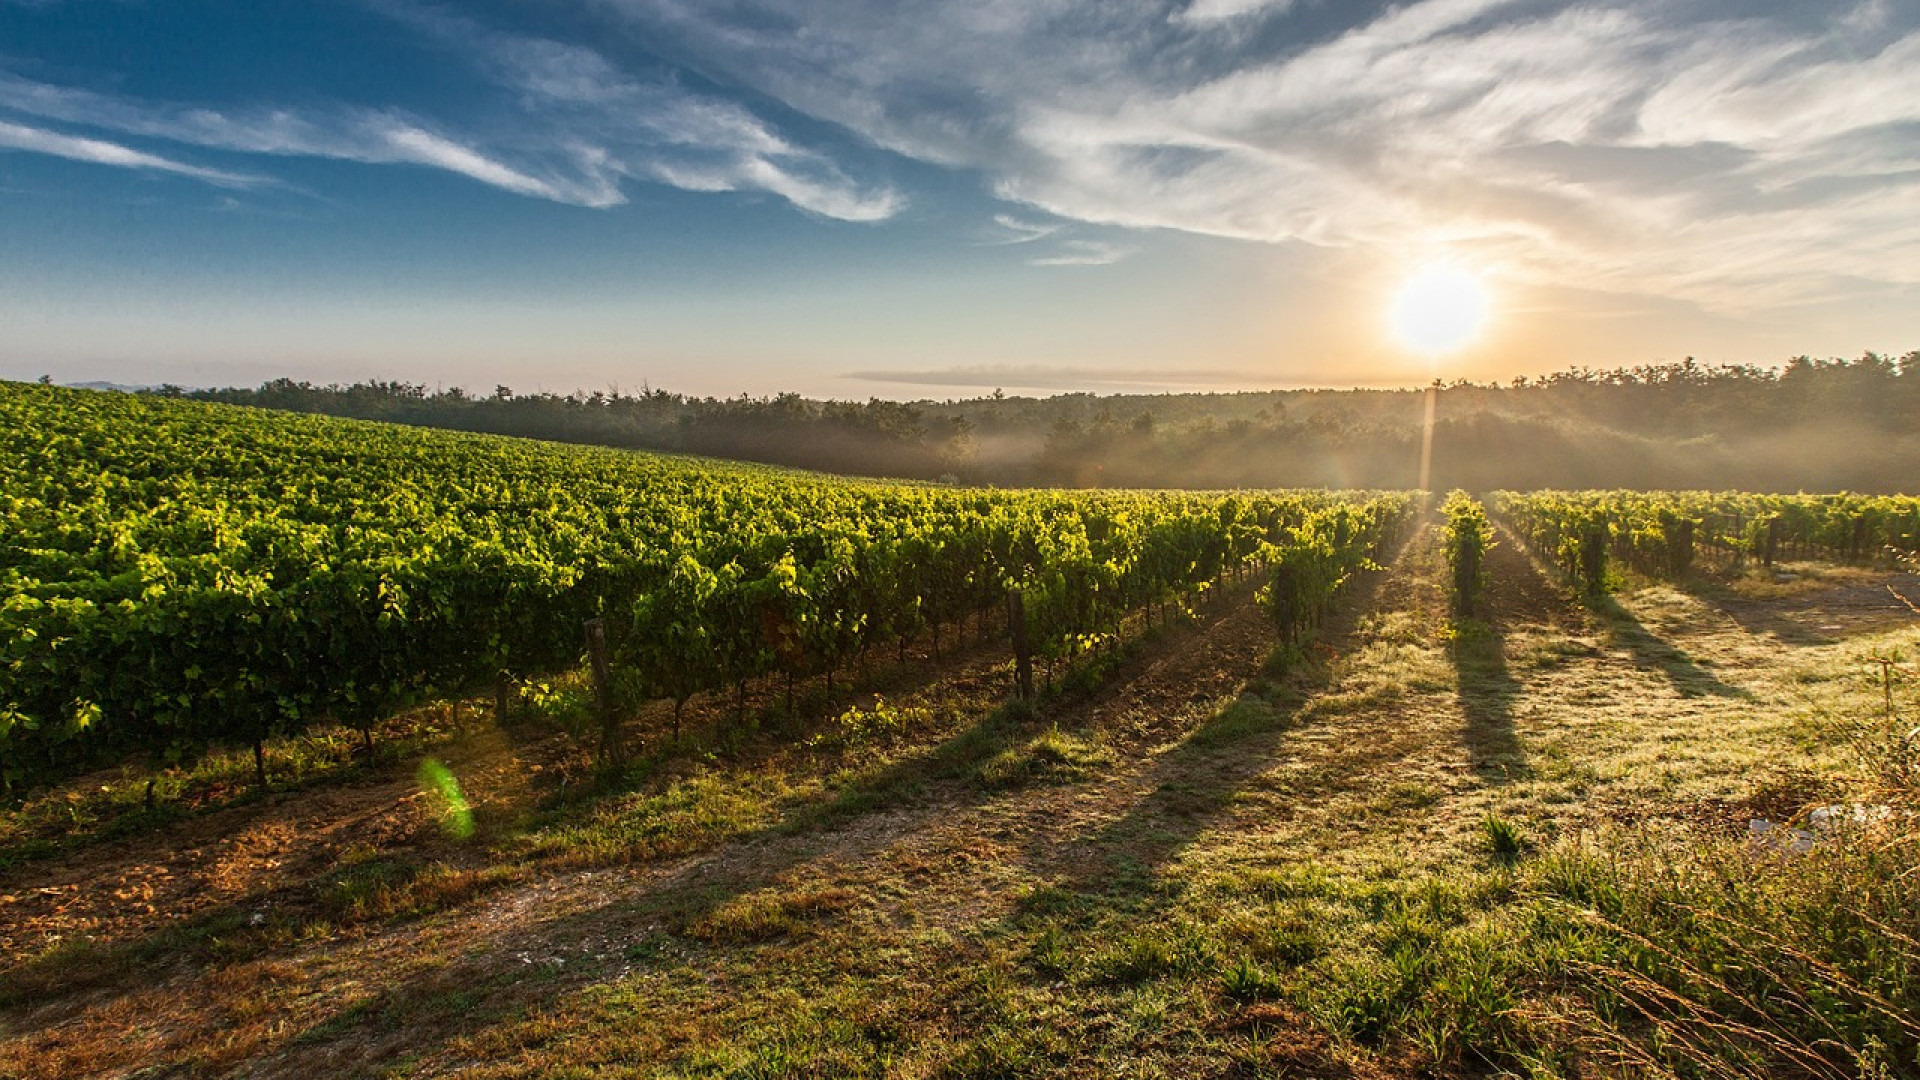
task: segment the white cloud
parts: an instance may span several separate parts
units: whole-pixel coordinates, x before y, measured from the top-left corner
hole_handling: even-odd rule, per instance
[[[150,104],[0,75],[0,106],[70,124],[79,124],[183,144],[258,155],[319,157],[373,164],[412,164],[447,170],[515,193],[588,206],[606,206],[622,201],[616,188],[584,169],[574,177],[540,178],[501,162],[473,147],[428,129],[423,122],[396,112],[341,110],[328,113],[299,113],[287,110],[232,112],[164,103]],[[224,174],[178,167],[169,170],[215,182],[227,182]]]
[[[1058,233],[1063,226],[1029,221],[1010,214],[994,214],[993,223],[1003,232],[987,243],[997,245],[1024,244],[1033,242]]]
[[[697,94],[676,85],[631,78],[595,49],[494,30],[461,16],[401,0],[390,0],[382,7],[394,17],[429,34],[518,93],[527,119],[551,140],[566,143],[588,171],[614,184],[620,176],[653,179],[698,191],[764,190],[820,216],[859,222],[883,220],[900,211],[905,197],[886,185],[863,185],[851,179],[821,154],[792,144],[742,105],[722,97]]]
[[[1283,14],[1295,5],[1296,0],[1193,0],[1186,7],[1174,13],[1172,17],[1176,21],[1194,23],[1205,23],[1238,19],[1250,16]]]
[[[493,186],[517,193],[562,201],[584,201],[589,205],[606,206],[620,201],[617,193],[609,191],[598,197],[566,197],[553,185],[522,173],[448,139],[406,123],[394,123],[389,125],[374,124],[373,128],[387,147],[391,148],[395,160],[413,162],[454,172]]]
[[[188,145],[262,155],[318,157],[374,164],[410,164],[445,170],[515,194],[597,209],[624,203],[623,180],[661,181],[699,191],[766,191],[823,217],[862,222],[883,220],[899,212],[905,197],[888,185],[856,182],[822,154],[790,143],[738,102],[629,78],[595,50],[544,39],[501,33],[438,9],[396,2],[382,6],[403,23],[431,36],[491,77],[512,95],[508,113],[487,123],[488,137],[463,136],[402,108],[209,108],[136,100],[25,79],[0,71],[0,107],[42,118]],[[149,162],[145,166],[213,180],[226,174]],[[37,145],[18,147],[57,153]]]
[[[1101,266],[1113,264],[1129,255],[1131,250],[1117,245],[1091,240],[1067,240],[1061,246],[1061,250],[1054,254],[1038,256],[1028,260],[1031,266]]]
[[[0,121],[0,148],[34,152],[97,164],[175,174],[229,187],[247,187],[262,183],[261,178],[188,164],[107,141],[76,136]]]
[[[977,172],[996,196],[1025,207],[998,222],[1000,243],[1032,243],[1037,261],[1076,265],[1121,257],[1124,245],[1080,235],[1091,224],[1405,252],[1444,246],[1517,277],[1591,288],[1678,293],[1710,305],[1754,304],[1847,281],[1920,282],[1920,9],[1886,0],[1823,6],[1620,0],[1410,0],[1401,4],[1281,0],[815,0],[800,8],[773,0],[574,0],[630,29],[632,49],[699,78],[644,77],[623,63],[614,37],[584,45],[501,31],[418,0],[368,0],[489,79],[498,91],[488,114],[455,119],[394,108],[194,107],[93,93],[0,75],[0,109],[104,137],[14,125],[10,146],[233,183],[233,177],[113,141],[125,136],[262,155],[298,155],[439,168],[518,194],[589,207],[616,205],[635,180],[704,191],[764,192],[824,218],[874,222],[898,215],[907,200],[889,183],[869,179],[805,123],[771,122],[789,109],[910,159]]]
[[[1920,281],[1914,222],[1920,220],[1920,27],[1913,8],[1874,0],[1830,10],[1744,4],[1735,18],[1692,3],[1423,0],[1396,5],[1259,4],[1251,0],[1059,0],[976,4],[819,0],[797,16],[769,0],[741,0],[721,8],[691,0],[598,0],[650,41],[671,41],[673,57],[917,159],[981,171],[994,193],[1065,220],[1404,252],[1446,245],[1518,277],[1592,288],[1676,293],[1717,308],[1759,304],[1848,281]]]

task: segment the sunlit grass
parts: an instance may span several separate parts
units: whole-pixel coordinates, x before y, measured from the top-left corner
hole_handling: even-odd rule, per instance
[[[1195,713],[1152,712],[1153,738],[1092,722],[1078,698],[1011,708],[905,695],[834,708],[781,733],[696,737],[618,777],[581,774],[470,844],[428,855],[355,848],[317,885],[311,910],[258,927],[210,920],[200,934],[126,953],[74,945],[44,953],[26,971],[37,992],[80,976],[129,979],[151,962],[193,957],[215,971],[344,949],[400,927],[449,949],[441,970],[393,978],[370,959],[333,959],[332,978],[364,981],[361,997],[274,1004],[264,975],[236,981],[227,999],[253,1050],[285,1045],[266,1029],[293,1011],[314,1054],[366,1043],[405,1048],[381,1066],[396,1075],[834,1075],[1590,1075],[1607,1070],[1766,1076],[1740,1057],[1774,1037],[1818,1054],[1813,1026],[1833,1027],[1845,1076],[1900,1075],[1914,1039],[1901,1020],[1920,961],[1878,926],[1914,938],[1901,852],[1837,846],[1812,859],[1757,858],[1738,832],[1750,807],[1896,797],[1864,738],[1882,699],[1871,655],[1920,645],[1910,630],[1791,650],[1755,641],[1687,594],[1626,589],[1621,614],[1745,695],[1688,695],[1654,653],[1611,638],[1604,612],[1563,627],[1494,612],[1477,653],[1452,638],[1439,550],[1409,553],[1411,579],[1311,666],[1216,699]],[[1679,995],[1721,1034],[1706,1039],[1684,1015],[1648,1015],[1658,995]],[[513,923],[551,890],[588,907]]]

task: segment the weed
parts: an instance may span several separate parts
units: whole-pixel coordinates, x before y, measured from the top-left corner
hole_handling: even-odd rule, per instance
[[[807,739],[807,746],[849,750],[895,744],[908,732],[927,725],[932,719],[932,711],[924,707],[896,705],[877,694],[870,708],[851,707],[835,717],[826,730]]]
[[[981,764],[977,773],[978,782],[989,788],[1007,788],[1037,782],[1070,782],[1089,778],[1096,768],[1112,761],[1111,752],[1090,738],[1074,735],[1053,727],[1022,744],[1002,751]]]
[[[1284,990],[1284,984],[1276,975],[1266,970],[1250,957],[1241,955],[1222,977],[1223,989],[1227,995],[1238,1000],[1249,1000],[1280,997]]]
[[[732,899],[696,919],[688,928],[689,935],[710,944],[746,944],[763,942],[800,933],[817,916],[837,914],[853,907],[858,901],[858,895],[846,888],[828,887],[783,893],[776,890],[767,890]]]
[[[1029,949],[1028,958],[1033,967],[1042,973],[1058,977],[1065,977],[1071,974],[1073,967],[1072,954],[1065,935],[1058,927],[1049,927],[1034,939]]]
[[[1190,974],[1208,965],[1213,955],[1213,943],[1188,924],[1162,926],[1149,924],[1123,932],[1114,943],[1096,954],[1092,966],[1098,980],[1111,983],[1136,983],[1177,974]]]
[[[788,792],[779,776],[767,775],[732,781],[718,774],[702,772],[675,782],[656,794],[629,794],[602,801],[584,814],[556,812],[552,823],[537,829],[520,842],[525,855],[544,862],[573,866],[607,865],[690,853],[773,822],[777,801]]]
[[[1496,859],[1510,861],[1520,857],[1526,846],[1524,834],[1518,825],[1489,811],[1481,820],[1480,827],[1482,837],[1489,851]]]

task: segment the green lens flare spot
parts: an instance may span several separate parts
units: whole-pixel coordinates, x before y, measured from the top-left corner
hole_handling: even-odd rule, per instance
[[[443,829],[450,835],[460,840],[472,836],[475,827],[470,807],[457,779],[448,767],[434,758],[426,758],[418,769],[418,779],[424,792],[434,804]]]

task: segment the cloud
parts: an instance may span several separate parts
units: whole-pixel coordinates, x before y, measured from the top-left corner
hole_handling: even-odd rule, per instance
[[[443,10],[395,1],[380,9],[470,65],[506,92],[506,104],[465,134],[400,106],[370,108],[341,105],[296,109],[251,105],[213,107],[133,99],[26,79],[0,70],[0,108],[48,120],[198,147],[261,155],[315,157],[375,164],[410,164],[448,171],[514,194],[600,209],[625,203],[625,181],[661,182],[697,191],[764,191],[821,217],[860,222],[884,220],[900,211],[905,197],[888,185],[855,182],[822,153],[791,143],[736,101],[629,76],[594,49],[541,38],[503,33]],[[226,174],[173,164],[169,170],[217,182]],[[59,153],[41,140],[17,148]],[[111,163],[76,151],[62,155]]]
[[[866,222],[888,219],[904,207],[904,197],[889,186],[856,183],[821,153],[793,144],[738,102],[712,94],[697,94],[673,83],[633,78],[598,51],[583,46],[499,31],[464,17],[404,0],[390,0],[381,6],[390,16],[427,34],[516,93],[530,126],[568,149],[585,171],[601,178],[642,178],[698,191],[766,191],[808,212],[839,220]]]
[[[565,187],[530,176],[449,139],[403,122],[375,121],[367,127],[394,155],[392,160],[421,164],[460,174],[487,184],[520,194],[596,207],[614,205],[624,200],[612,186],[601,182]],[[359,160],[382,160],[378,156],[361,151]]]
[[[1845,281],[1920,282],[1915,221],[1920,221],[1920,9],[1876,0],[1839,7],[1656,0],[1420,0],[1399,4],[1258,3],[1253,0],[986,0],[982,4],[817,0],[799,16],[772,0],[597,0],[676,61],[771,98],[911,158],[979,172],[995,195],[1066,221],[1372,249],[1391,257],[1443,248],[1515,278],[1615,291],[1669,292],[1721,309],[1769,304]]]
[[[1000,213],[992,216],[993,231],[981,243],[985,246],[1011,246],[1032,245],[1033,253],[1026,260],[1028,265],[1065,267],[1110,265],[1130,255],[1134,249],[1126,245],[1071,236],[1074,225],[1064,222],[1037,222],[1011,214]]]
[[[1105,266],[1119,261],[1131,253],[1129,249],[1116,245],[1090,240],[1067,240],[1061,246],[1061,250],[1053,254],[1035,257],[1029,260],[1030,266]]]
[[[1194,0],[1185,7],[1170,16],[1175,21],[1200,24],[1218,21],[1241,19],[1254,15],[1269,15],[1282,14],[1294,5],[1297,0]]]
[[[607,206],[623,201],[614,184],[588,170],[542,178],[504,163],[471,146],[430,129],[424,121],[396,111],[338,109],[324,112],[279,110],[226,111],[168,103],[145,103],[0,74],[0,106],[59,122],[89,126],[192,146],[259,155],[317,157],[373,164],[412,164],[450,171],[515,193],[586,206]],[[216,183],[225,175],[206,170],[174,169]]]
[[[1064,227],[1056,223],[1042,223],[1026,220],[1010,214],[994,214],[993,223],[1001,232],[986,242],[991,245],[1013,245],[1030,243],[1056,234]]]
[[[103,140],[81,137],[0,121],[0,148],[34,152],[97,164],[175,174],[227,187],[248,187],[263,183],[262,178],[191,165]]]
[[[695,191],[762,193],[824,218],[869,223],[899,216],[908,197],[876,172],[874,149],[975,175],[1008,206],[989,242],[1025,245],[1031,262],[1059,267],[1113,262],[1129,248],[1110,231],[1164,229],[1257,241],[1358,248],[1409,261],[1442,251],[1512,279],[1610,291],[1667,293],[1733,311],[1860,284],[1920,284],[1920,7],[1884,0],[1813,6],[1781,0],[1350,0],[816,0],[799,7],[776,0],[572,0],[561,23],[596,27],[589,43],[500,29],[453,6],[408,0],[363,0],[491,86],[450,116],[444,107],[177,103],[100,93],[0,74],[8,147],[234,184],[238,177],[136,140],[263,156],[305,156],[445,170],[523,196],[587,207],[617,206],[635,183],[661,183]]]

